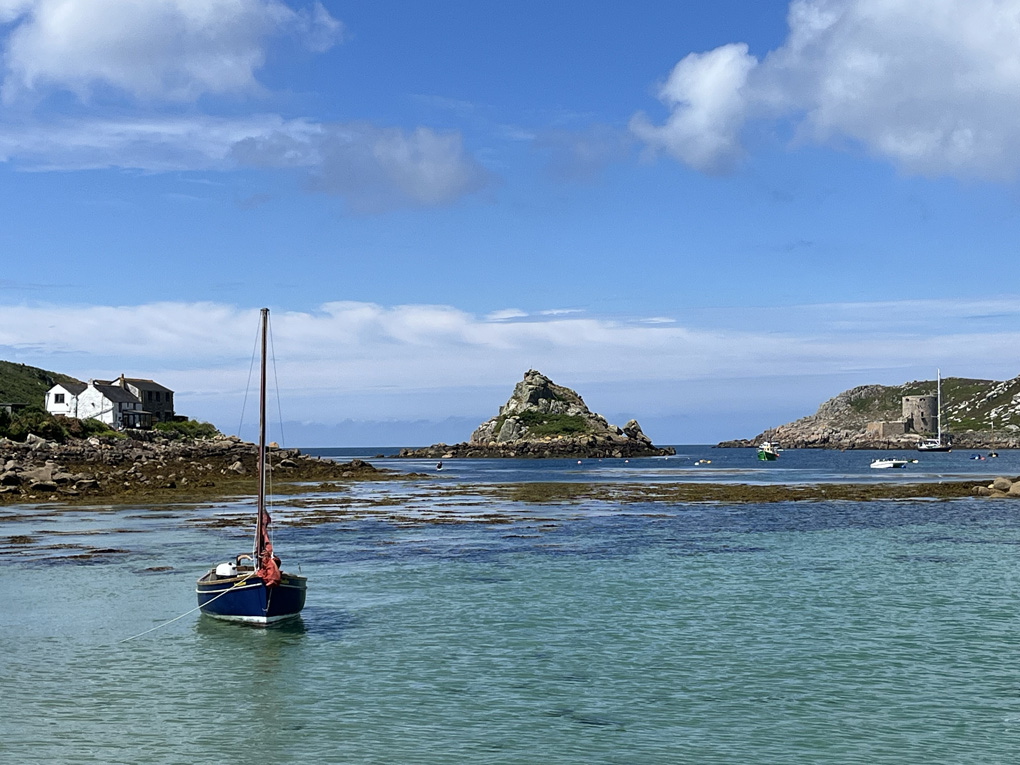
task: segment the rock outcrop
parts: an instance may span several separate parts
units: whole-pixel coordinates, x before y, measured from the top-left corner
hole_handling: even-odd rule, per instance
[[[644,433],[636,420],[631,419],[621,428],[611,424],[601,415],[591,412],[577,393],[569,388],[557,385],[536,370],[529,370],[515,387],[512,395],[495,416],[480,425],[471,436],[470,441],[452,445],[442,443],[419,449],[402,449],[399,456],[443,459],[461,457],[536,457],[612,457],[619,458],[676,454],[671,447],[657,448]]]
[[[194,440],[164,439],[149,433],[147,441],[133,438],[96,437],[59,443],[32,436],[22,443],[0,437],[0,503],[39,501],[109,500],[115,498],[152,497],[172,502],[173,495],[216,495],[223,492],[249,493],[254,491],[254,475],[257,471],[257,447],[234,436]],[[302,482],[374,477],[380,472],[361,460],[344,463],[306,455],[297,450],[270,447],[269,462],[276,482],[298,481]]]
[[[986,486],[980,486],[974,488],[974,495],[995,498],[1008,498],[1015,499],[1020,498],[1020,477],[1010,478],[1001,476],[995,478],[991,483]]]
[[[903,420],[903,396],[934,395],[936,382],[932,381],[912,381],[900,386],[865,385],[845,391],[823,403],[814,414],[764,432],[753,438],[721,442],[720,447],[752,446],[765,440],[777,441],[785,448],[885,449],[914,449],[919,439],[932,434],[907,431],[900,422],[899,432],[881,426]],[[955,449],[995,449],[1020,448],[1020,377],[1005,381],[942,378],[944,433],[950,434]]]

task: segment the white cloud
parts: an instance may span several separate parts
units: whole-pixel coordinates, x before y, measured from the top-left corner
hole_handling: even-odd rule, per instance
[[[114,167],[159,172],[179,170],[230,170],[242,167],[295,171],[303,175],[309,191],[341,197],[354,213],[371,214],[404,207],[434,207],[448,204],[485,187],[493,180],[487,170],[465,150],[459,133],[439,133],[423,126],[409,132],[394,128],[381,128],[365,123],[318,123],[301,119],[285,120],[277,115],[255,115],[245,118],[229,119],[210,117],[157,117],[114,120],[68,120],[47,125],[32,123],[0,128],[0,161],[16,162],[22,169],[39,170],[93,169]]]
[[[788,14],[790,33],[785,43],[756,66],[743,47],[731,44],[704,54],[691,54],[679,63],[659,95],[672,111],[663,125],[653,125],[644,115],[637,115],[631,125],[639,138],[700,170],[712,170],[727,166],[739,154],[739,133],[748,118],[790,118],[801,139],[841,144],[850,141],[912,173],[996,179],[1015,178],[1020,170],[1020,0],[793,0]]]
[[[1020,338],[1020,321],[974,324],[965,322],[1007,311],[1020,316],[1020,298],[1000,298],[986,302],[909,301],[897,304],[852,304],[786,307],[773,313],[757,308],[747,310],[760,320],[756,330],[695,329],[662,316],[624,322],[596,317],[556,316],[522,322],[504,321],[500,311],[482,318],[449,306],[409,305],[388,307],[358,302],[329,302],[313,312],[273,311],[274,344],[292,386],[320,390],[342,385],[345,389],[424,388],[507,382],[531,366],[594,381],[701,379],[837,373],[848,369],[944,366],[1017,365],[1008,358],[998,361]],[[174,369],[192,375],[191,389],[217,391],[225,365],[233,371],[248,367],[258,310],[211,303],[157,303],[137,306],[0,306],[0,346],[12,349],[21,360],[45,361],[46,357],[73,358],[75,367],[56,370],[81,375],[105,376],[123,368]],[[93,370],[98,358],[115,367]],[[949,318],[926,322],[932,314]]]
[[[742,92],[749,74],[757,64],[757,60],[749,54],[747,46],[741,43],[725,45],[707,53],[688,55],[676,65],[666,82],[659,89],[658,98],[672,111],[665,124],[657,127],[641,112],[631,120],[631,130],[652,148],[665,150],[675,158],[705,172],[725,170],[740,156],[738,133],[745,119],[746,97]]]
[[[517,321],[477,316],[450,306],[407,305],[390,307],[358,302],[332,302],[314,311],[273,310],[272,345],[285,418],[328,424],[349,420],[490,416],[529,367],[539,369],[558,382],[576,388],[597,411],[693,416],[705,420],[756,410],[766,423],[776,414],[768,408],[781,399],[791,418],[812,412],[821,401],[853,385],[930,379],[936,366],[947,376],[1007,379],[1020,373],[1013,351],[1020,343],[1020,297],[1005,296],[985,301],[911,301],[893,303],[787,306],[773,310],[751,307],[733,324],[754,329],[694,328],[687,322],[660,323],[661,316],[624,322],[603,317],[554,316]],[[257,332],[258,310],[213,303],[161,303],[136,306],[0,306],[0,357],[86,378],[108,378],[123,373],[154,378],[176,390],[181,411],[233,430],[248,377]],[[718,439],[735,435],[716,428]]]
[[[321,131],[321,126],[300,120],[285,121],[276,115],[256,115],[239,119],[225,119],[203,116],[168,118],[155,116],[115,120],[66,120],[49,124],[29,123],[18,126],[0,127],[0,160],[17,163],[23,168],[33,170],[95,169],[112,167],[150,171],[231,169],[237,166],[232,153],[236,144],[255,137],[263,138],[286,133],[296,143],[306,143]]]
[[[519,309],[509,308],[511,309],[503,309],[491,312],[486,317],[487,320],[492,321],[503,321],[528,317],[527,313]]]
[[[267,41],[272,36],[285,33],[298,34],[312,50],[325,51],[342,36],[342,26],[318,1],[307,11],[297,12],[278,0],[4,0],[0,7],[0,21],[13,24],[4,47],[3,95],[8,102],[28,91],[67,90],[88,101],[99,88],[109,87],[143,100],[191,101],[206,93],[250,92],[258,89],[255,74],[265,61]]]
[[[360,122],[322,125],[317,132],[296,131],[285,129],[266,135],[254,136],[239,142],[232,149],[232,156],[242,164],[255,167],[302,168],[307,170],[307,185],[310,190],[343,198],[353,211],[362,214],[375,214],[402,207],[432,207],[445,205],[485,187],[492,181],[490,175],[464,148],[461,134],[454,132],[437,132],[424,126],[409,132],[396,128],[383,128]]]

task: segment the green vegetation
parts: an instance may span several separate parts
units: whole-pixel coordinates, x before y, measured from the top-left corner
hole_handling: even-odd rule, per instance
[[[518,418],[523,426],[527,428],[529,435],[538,436],[572,435],[587,433],[591,431],[590,425],[583,417],[575,415],[544,413],[528,410],[510,416]],[[500,415],[496,421],[494,432],[498,434],[508,416]]]
[[[950,377],[942,379],[943,428],[951,432],[1003,430],[1012,425],[1020,427],[1020,378],[1004,381]],[[903,396],[936,395],[936,380],[911,382],[900,386],[870,386],[844,394],[848,408],[859,419],[868,421],[897,420],[902,416],[902,400]],[[859,424],[847,422],[847,427]]]
[[[571,435],[589,432],[590,428],[584,417],[574,415],[543,413],[529,410],[520,413],[519,417],[522,424],[526,426],[530,434],[538,436],[555,435]]]
[[[91,436],[110,436],[124,438],[124,434],[114,431],[105,424],[97,420],[82,420],[50,415],[39,406],[29,406],[11,415],[5,410],[0,410],[0,437],[4,437],[23,443],[31,433],[47,440],[62,443],[69,438],[87,438]]]
[[[155,430],[166,436],[191,439],[211,437],[219,434],[218,429],[210,423],[187,419],[182,421],[161,422],[154,425]]]
[[[0,360],[0,403],[22,403],[43,408],[45,403],[45,393],[55,384],[61,382],[79,382],[73,377],[21,364]]]

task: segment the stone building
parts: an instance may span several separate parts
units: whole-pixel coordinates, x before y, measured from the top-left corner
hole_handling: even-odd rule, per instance
[[[933,433],[938,431],[938,401],[937,396],[929,395],[917,395],[915,396],[903,396],[902,401],[902,414],[906,432],[925,433]]]

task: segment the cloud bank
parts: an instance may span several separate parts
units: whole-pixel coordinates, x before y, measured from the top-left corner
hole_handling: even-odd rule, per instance
[[[641,112],[631,120],[631,131],[654,152],[662,151],[700,171],[716,172],[729,169],[741,154],[740,134],[750,120],[790,120],[798,140],[837,145],[855,144],[913,174],[999,180],[1016,179],[1020,168],[1020,1],[1011,0],[793,0],[788,12],[789,34],[784,44],[759,61],[743,43],[732,43],[705,53],[692,53],[681,60],[657,92],[669,115],[659,124]]]
[[[575,313],[544,315],[509,309],[480,317],[450,306],[409,305],[391,306],[353,302],[329,302],[313,312],[273,310],[273,338],[285,387],[306,391],[359,390],[392,391],[509,384],[530,367],[579,381],[622,384],[632,381],[710,380],[721,378],[799,377],[884,370],[915,370],[922,374],[952,357],[958,368],[947,374],[1013,376],[1020,372],[1008,352],[1020,342],[1020,320],[1003,320],[1003,315],[1020,316],[1020,297],[975,302],[908,301],[901,303],[808,305],[775,309],[749,308],[759,329],[751,331],[699,325],[683,317],[622,320]],[[233,388],[250,359],[258,317],[258,310],[213,303],[155,303],[136,306],[0,306],[0,356],[84,377],[128,373],[170,373],[182,388],[207,394]]]

